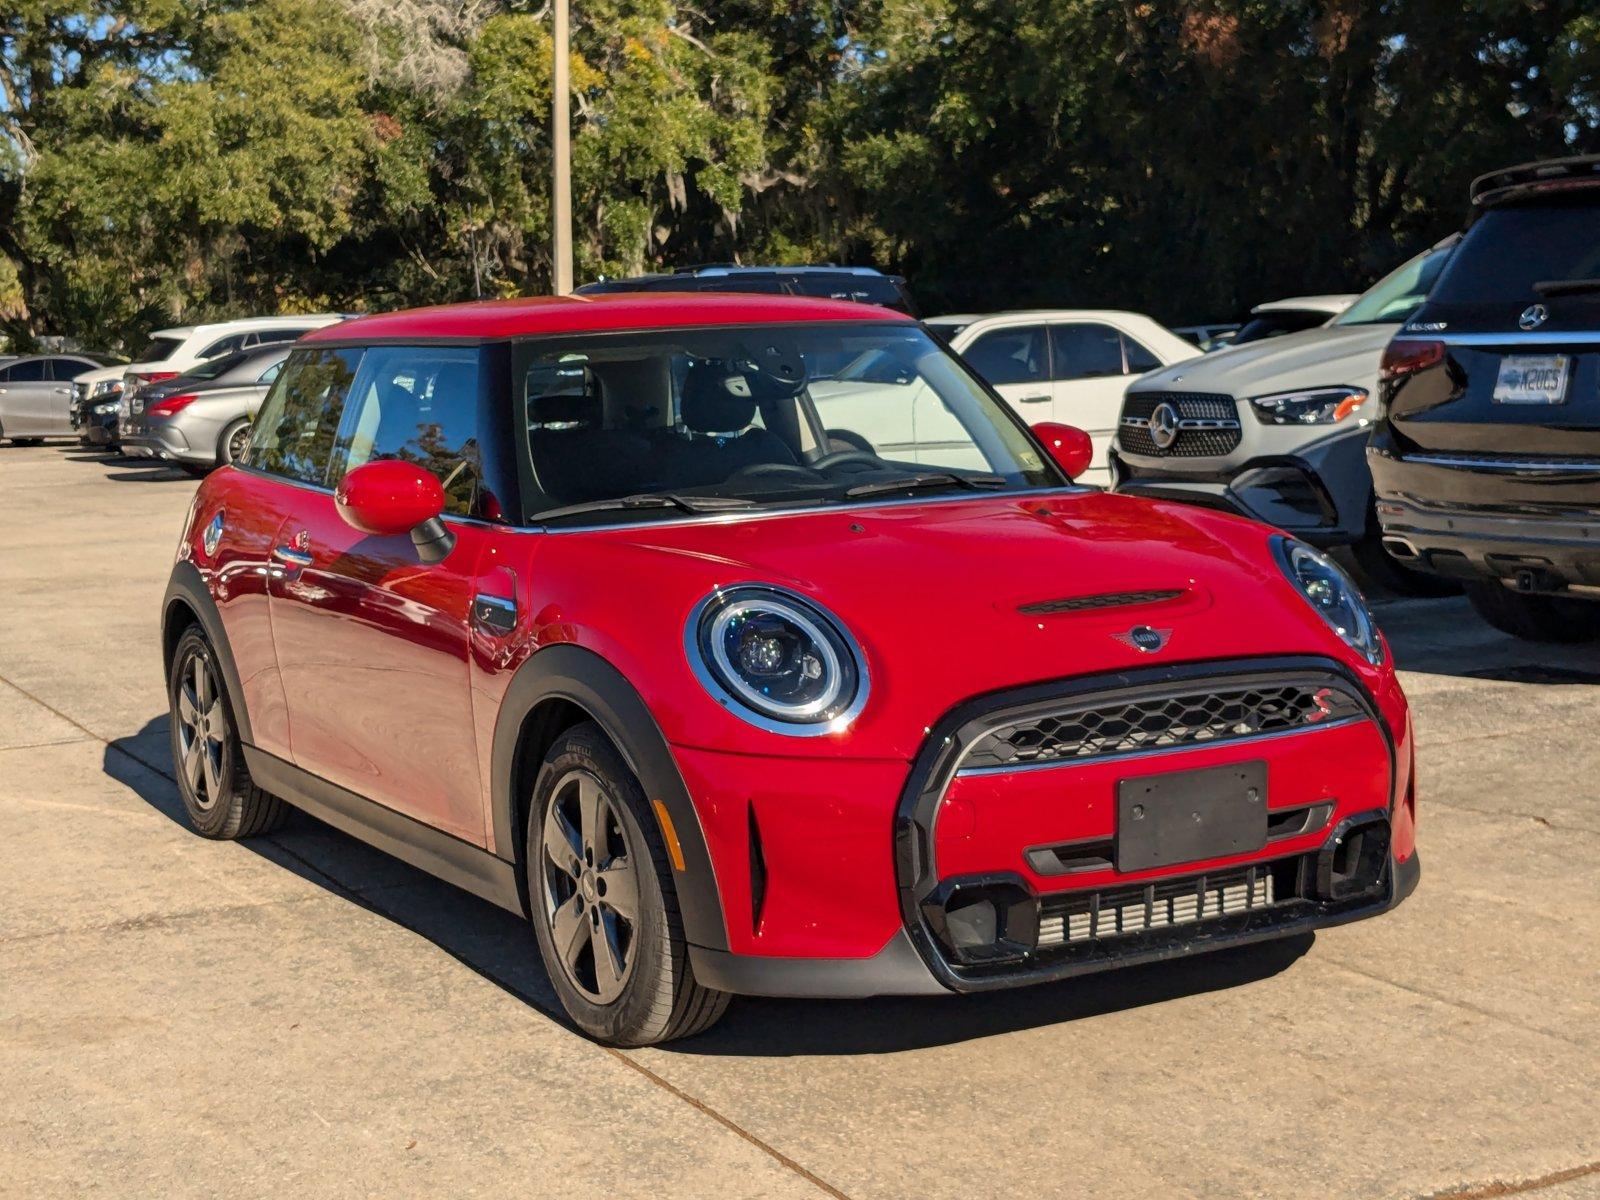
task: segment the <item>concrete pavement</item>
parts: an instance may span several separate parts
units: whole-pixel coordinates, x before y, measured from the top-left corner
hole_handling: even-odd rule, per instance
[[[1535,650],[1492,633],[1459,601],[1381,603],[1418,715],[1423,886],[1392,916],[1288,943],[995,996],[854,1003],[741,1001],[711,1034],[662,1049],[621,1053],[591,1045],[560,1022],[529,933],[519,921],[301,816],[275,837],[222,845],[189,834],[169,778],[156,611],[193,480],[51,445],[0,454],[0,988],[0,1195],[327,1196],[397,1195],[726,1196],[1491,1196],[1502,1183],[1546,1200],[1600,1194],[1600,743],[1590,732],[1600,692],[1600,648]]]

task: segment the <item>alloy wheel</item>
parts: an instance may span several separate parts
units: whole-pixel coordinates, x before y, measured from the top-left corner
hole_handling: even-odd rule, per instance
[[[634,967],[639,929],[639,880],[637,864],[624,823],[599,779],[585,770],[575,770],[562,777],[553,788],[543,823],[542,895],[552,943],[567,978],[588,1000],[607,1005],[620,995]]]
[[[184,665],[177,691],[177,714],[180,765],[197,807],[203,811],[215,806],[222,793],[222,755],[228,733],[227,716],[210,662],[204,654],[194,653]]]
[[[241,461],[249,446],[251,430],[251,425],[247,423],[242,425],[229,436],[226,449],[228,463],[233,464]]]

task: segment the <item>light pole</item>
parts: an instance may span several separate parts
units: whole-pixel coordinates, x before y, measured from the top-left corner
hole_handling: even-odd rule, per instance
[[[552,210],[553,232],[553,292],[557,295],[568,295],[572,290],[571,185],[570,143],[569,24],[569,0],[553,0],[553,195]]]

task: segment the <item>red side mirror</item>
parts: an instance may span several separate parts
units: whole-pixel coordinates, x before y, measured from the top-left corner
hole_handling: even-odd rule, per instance
[[[339,513],[346,523],[361,532],[382,536],[403,534],[439,517],[443,511],[445,500],[444,492],[437,478],[412,463],[394,460],[382,460],[368,463],[348,472],[335,490],[335,500]]]
[[[1089,468],[1093,455],[1093,445],[1089,435],[1078,427],[1052,422],[1043,422],[1032,425],[1032,430],[1057,464],[1069,478],[1075,480]]]

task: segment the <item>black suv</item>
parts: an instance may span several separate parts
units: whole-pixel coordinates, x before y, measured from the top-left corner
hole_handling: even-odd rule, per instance
[[[577,295],[640,291],[737,292],[796,295],[846,300],[889,308],[913,316],[919,315],[902,277],[884,274],[872,268],[825,265],[809,266],[758,266],[712,265],[684,268],[670,273],[602,280],[576,288]]]
[[[1534,641],[1582,641],[1600,636],[1600,397],[1600,155],[1525,164],[1481,176],[1471,184],[1472,215],[1463,238],[1428,297],[1385,350],[1380,385],[1383,407],[1368,448],[1385,548],[1407,565],[1462,579],[1476,611],[1498,629]]]

